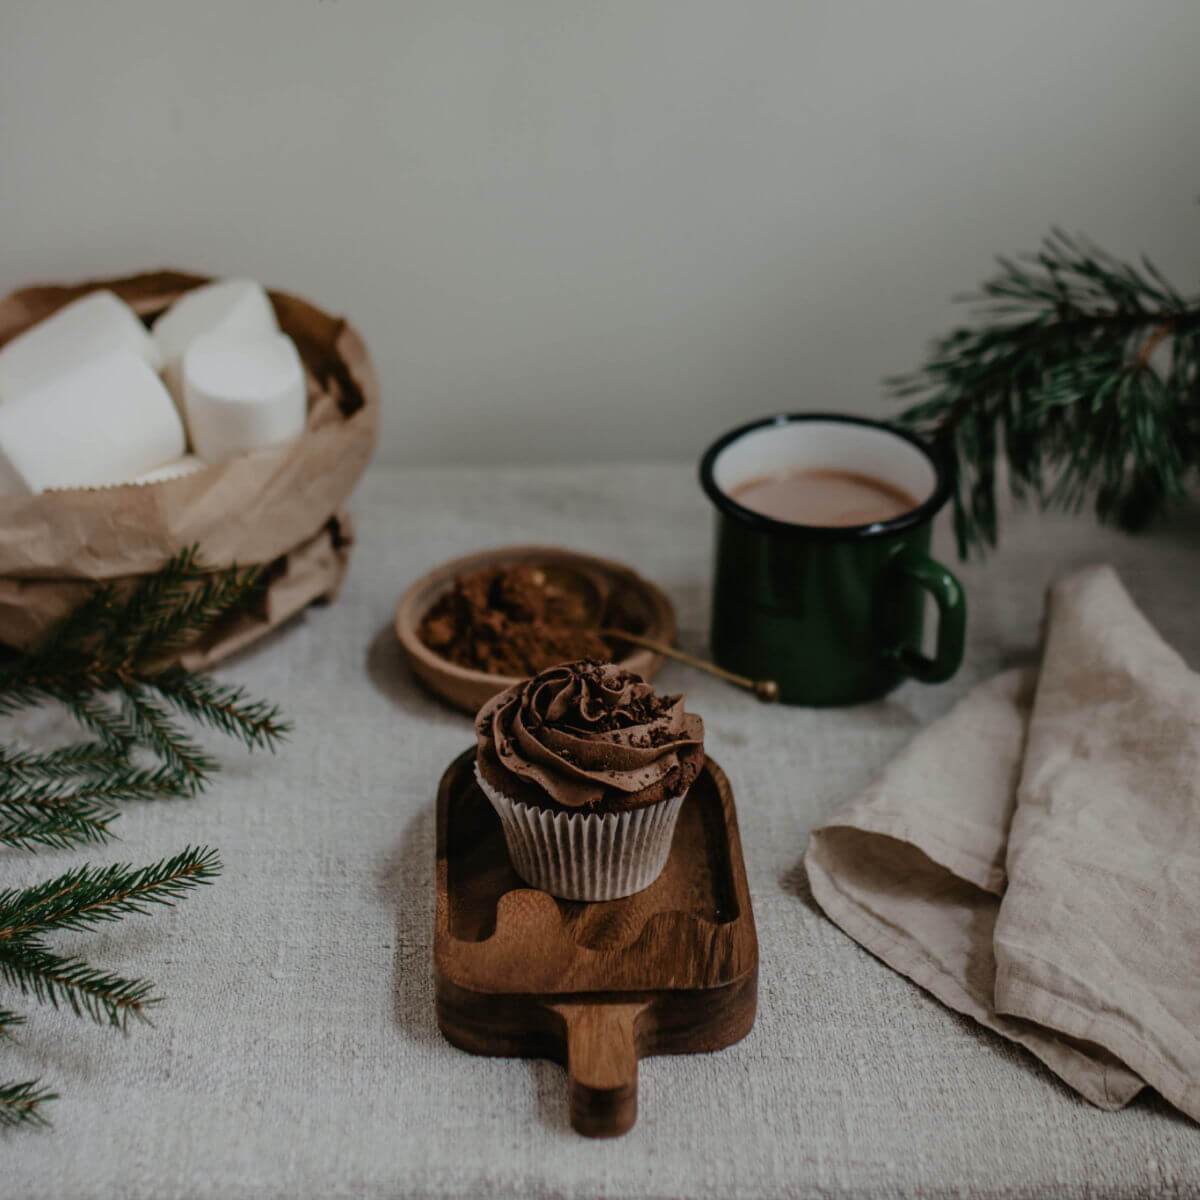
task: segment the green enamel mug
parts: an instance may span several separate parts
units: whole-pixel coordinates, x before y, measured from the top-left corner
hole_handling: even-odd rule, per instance
[[[784,703],[815,706],[846,705],[878,699],[909,678],[932,684],[951,678],[962,662],[967,607],[959,580],[929,554],[933,523],[952,493],[949,469],[925,443],[905,430],[872,419],[825,413],[787,413],[763,418],[730,431],[709,447],[700,464],[701,485],[717,511],[711,626],[711,651],[718,665],[750,678],[776,680]],[[865,476],[913,498],[915,506],[888,519],[850,526],[805,525],[770,517],[741,504],[732,494],[749,481],[808,470]],[[938,621],[933,655],[922,652],[927,595],[934,601]]]

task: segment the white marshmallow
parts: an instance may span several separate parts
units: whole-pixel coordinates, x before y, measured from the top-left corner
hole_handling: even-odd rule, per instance
[[[131,481],[136,484],[150,484],[164,482],[185,477],[205,468],[206,464],[199,457],[189,454],[177,460],[140,475]]]
[[[0,400],[9,401],[104,353],[126,348],[157,370],[161,361],[157,345],[133,310],[111,291],[97,290],[69,303],[0,348]]]
[[[307,413],[307,395],[303,366],[293,341],[284,334],[252,341],[227,339],[221,335],[204,335],[193,342],[183,359],[184,408],[193,451],[208,463],[222,462],[243,453],[274,446],[293,440],[304,432]]]
[[[145,360],[127,349],[99,356],[0,406],[0,478],[7,489],[36,494],[48,489],[101,486],[124,482],[184,456],[186,437],[177,410],[162,382]]]
[[[181,359],[196,339],[207,334],[219,334],[228,338],[260,339],[278,333],[278,325],[269,297],[259,283],[246,279],[227,279],[199,287],[185,293],[160,316],[153,325],[153,334],[160,352],[167,384],[178,400],[182,400]]]

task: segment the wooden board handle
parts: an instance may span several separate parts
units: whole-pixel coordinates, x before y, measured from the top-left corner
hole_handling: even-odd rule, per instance
[[[576,1132],[591,1137],[614,1137],[625,1133],[634,1125],[637,1115],[637,1082],[638,1054],[636,1040],[636,1022],[646,1003],[606,1004],[572,1004],[551,1006],[565,1021],[566,1031],[570,1121]]]

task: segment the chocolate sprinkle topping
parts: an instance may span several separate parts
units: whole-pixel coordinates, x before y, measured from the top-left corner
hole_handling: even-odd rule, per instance
[[[609,809],[636,807],[678,794],[690,786],[703,763],[703,721],[684,711],[682,696],[659,696],[640,677],[612,665],[585,660],[552,667],[493,698],[478,714],[476,726],[481,771],[494,771],[507,794],[526,799],[532,787],[554,805],[569,808],[602,806]]]

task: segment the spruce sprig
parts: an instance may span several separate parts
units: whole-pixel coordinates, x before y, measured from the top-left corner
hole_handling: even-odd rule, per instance
[[[125,591],[113,584],[99,585],[87,600],[50,632],[37,648],[0,666],[0,716],[43,700],[59,700],[65,703],[140,686],[156,686],[156,677],[166,672],[171,658],[229,613],[247,604],[260,588],[257,569],[208,572],[200,565],[195,548],[181,551],[157,573],[144,577]],[[118,743],[130,734],[108,712],[96,718],[99,725],[117,730],[112,740]],[[236,712],[230,729],[240,737]]]
[[[5,800],[0,802],[0,844],[22,849],[50,848],[55,849],[68,849],[78,845],[105,842],[111,836],[109,827],[118,814],[114,810],[86,802],[75,802],[63,807]]]
[[[177,555],[159,572],[130,586],[100,585],[32,651],[0,660],[0,716],[52,701],[64,706],[93,738],[50,750],[0,748],[0,846],[65,848],[108,840],[112,823],[124,802],[195,795],[209,783],[218,762],[181,728],[181,720],[191,720],[239,740],[250,749],[274,749],[291,729],[275,705],[250,698],[243,689],[194,675],[173,663],[179,652],[231,612],[252,601],[259,585],[256,571],[205,571],[194,548]],[[0,890],[0,981],[35,999],[124,1030],[131,1019],[143,1019],[159,999],[149,981],[96,968],[79,958],[58,954],[43,938],[58,929],[81,930],[174,903],[221,871],[216,852],[201,846],[141,868],[122,863],[101,867],[85,865],[28,888]],[[0,1127],[47,1122],[42,1107],[57,1096],[35,1080],[0,1083]],[[24,1020],[19,1014],[0,1008],[0,1040]]]
[[[56,1094],[41,1087],[38,1080],[0,1083],[0,1130],[21,1125],[45,1125],[49,1123],[40,1111],[40,1105],[58,1098]],[[15,1040],[13,1030],[24,1024],[26,1019],[23,1015],[8,1009],[0,1008],[0,1042]]]
[[[48,1122],[41,1110],[41,1106],[58,1098],[58,1094],[41,1087],[38,1080],[0,1084],[0,1128],[16,1127],[21,1125],[46,1126]]]
[[[154,906],[172,905],[190,891],[212,881],[222,868],[216,851],[203,847],[188,848],[176,856],[142,867],[119,863],[103,867],[83,866],[36,885],[0,891],[0,980],[42,1003],[68,1008],[77,1015],[125,1030],[130,1019],[147,1020],[148,1009],[160,1001],[150,982],[95,968],[78,958],[60,955],[44,944],[43,935],[60,929],[83,930],[133,914],[145,914]],[[0,1127],[46,1122],[40,1106],[58,1097],[33,1080],[0,1084]],[[25,1021],[19,1013],[0,1009],[0,1038],[10,1037],[12,1028]]]
[[[119,862],[105,867],[82,866],[27,888],[0,890],[0,958],[8,945],[57,929],[83,930],[133,914],[145,914],[151,905],[170,905],[197,886],[211,882],[222,868],[216,850],[203,847],[190,847],[176,855],[141,868]]]
[[[217,765],[215,758],[206,752],[174,723],[169,712],[155,697],[148,686],[131,683],[124,688],[122,696],[122,715],[131,734],[132,741],[145,747],[162,760],[173,773],[181,791],[187,794],[196,794],[206,786]]]
[[[39,941],[26,939],[7,946],[0,953],[0,979],[43,1003],[68,1007],[75,1015],[91,1018],[94,1022],[125,1029],[130,1018],[147,1021],[147,1009],[160,1001],[152,994],[153,985],[144,980],[127,978],[91,967],[80,959],[57,955]]]
[[[181,795],[177,776],[169,767],[145,768],[121,760],[104,773],[76,758],[65,758],[61,764],[50,758],[50,772],[42,773],[27,770],[6,776],[0,767],[0,844],[28,848],[39,846],[66,848],[79,844],[109,841],[109,826],[118,814],[120,804],[135,799],[150,800]],[[35,756],[23,756],[27,765]]]
[[[192,795],[204,789],[218,765],[180,726],[180,716],[236,738],[252,749],[273,749],[289,729],[275,705],[250,698],[242,688],[218,683],[169,664],[170,656],[253,595],[258,582],[254,571],[204,572],[195,551],[189,549],[124,593],[114,585],[100,586],[29,654],[0,663],[0,715],[49,700],[60,702],[95,739],[47,751],[0,749],[0,846],[64,848],[107,841],[120,804],[133,800]],[[152,768],[136,766],[131,757],[139,750],[147,751],[159,764]]]
[[[57,930],[85,930],[135,914],[145,914],[155,906],[171,906],[193,889],[211,882],[220,873],[221,864],[215,849],[191,846],[175,856],[142,867],[121,863],[100,867],[85,865],[30,887],[0,890],[0,981],[40,1002],[67,1008],[76,1015],[124,1030],[131,1020],[148,1020],[148,1010],[161,1001],[149,981],[95,968],[79,958],[58,954],[45,943],[44,936]],[[58,1096],[33,1080],[0,1084],[0,1127],[46,1122],[40,1107]],[[0,1038],[11,1036],[12,1028],[24,1022],[23,1015],[0,1009]]]
[[[242,741],[249,749],[274,748],[290,729],[275,705],[251,699],[242,688],[214,683],[170,663],[181,649],[254,596],[259,586],[256,570],[205,571],[194,548],[182,551],[161,570],[123,591],[115,585],[101,585],[33,651],[0,664],[0,716],[49,700],[60,703],[99,740],[42,756],[0,751],[0,795],[6,779],[21,773],[62,778],[92,769],[110,771],[139,747],[147,750],[174,774],[180,794],[194,794],[203,789],[218,764],[182,730],[176,718],[179,714]]]
[[[191,673],[179,668],[171,668],[154,677],[154,686],[165,701],[183,715],[229,736],[239,738],[248,748],[273,750],[290,727],[280,721],[277,707],[269,702],[251,699],[240,686],[219,683],[210,677]]]
[[[125,759],[100,742],[79,742],[45,752],[21,751],[0,747],[0,787],[14,781],[32,782],[48,778],[65,779],[79,776],[102,775],[120,769],[125,766]]]
[[[900,419],[934,440],[956,467],[955,528],[961,555],[984,550],[997,542],[998,465],[1006,459],[1010,491],[1018,500],[1031,498],[1044,507],[1077,511],[1091,499],[1100,520],[1140,529],[1184,493],[1200,465],[1200,295],[1184,297],[1145,256],[1136,266],[1118,260],[1085,240],[1056,229],[1033,255],[998,259],[999,271],[969,301],[974,303],[973,320],[935,341],[931,355],[919,370],[888,380],[894,395],[912,402]]]
[[[145,1020],[147,1009],[158,1002],[150,982],[95,969],[79,959],[57,955],[41,939],[45,933],[63,929],[83,930],[133,914],[145,914],[153,905],[172,905],[192,889],[211,882],[222,869],[216,850],[191,846],[179,854],[144,867],[118,863],[103,867],[86,865],[30,887],[0,891],[0,979],[41,1002],[67,1006],[78,1015],[123,1028],[131,1017]]]

